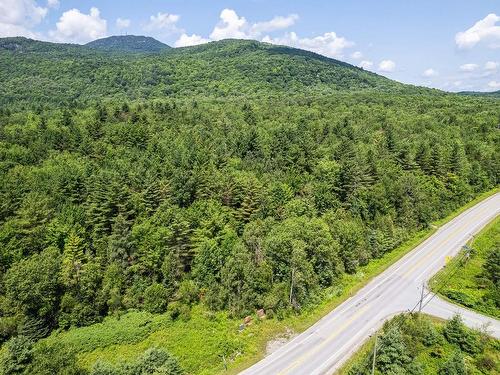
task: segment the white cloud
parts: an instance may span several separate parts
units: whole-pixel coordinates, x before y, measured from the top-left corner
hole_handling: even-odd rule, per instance
[[[183,33],[180,37],[175,43],[175,47],[181,47],[192,46],[202,44],[209,42],[210,42],[210,39],[207,39],[195,34],[189,35]]]
[[[160,31],[165,32],[168,34],[175,33],[181,31],[177,28],[176,24],[179,20],[181,16],[174,14],[164,13],[158,12],[157,15],[150,16],[149,23],[143,29],[150,32],[153,31]]]
[[[262,33],[271,32],[277,30],[285,29],[295,24],[295,23],[299,18],[297,14],[292,14],[285,17],[283,16],[277,16],[270,20],[271,21],[260,22],[253,24],[251,28],[251,33],[260,35]]]
[[[500,17],[493,13],[489,14],[483,19],[475,23],[472,27],[465,31],[456,34],[455,39],[457,46],[462,49],[471,48],[483,41],[491,41],[490,47],[495,48],[500,40],[500,26],[496,23],[500,21]]]
[[[363,56],[362,52],[358,51],[356,51],[351,54],[351,58],[356,59],[358,60],[362,58]]]
[[[18,36],[37,37],[38,34],[32,31],[31,28],[39,24],[46,15],[49,9],[38,6],[34,0],[0,0],[0,37]]]
[[[56,30],[52,30],[48,33],[53,39],[59,42],[67,42],[84,43],[107,36],[107,20],[100,18],[100,13],[98,8],[92,7],[89,14],[85,14],[76,9],[69,10],[63,13],[56,25]]]
[[[359,66],[366,70],[370,70],[373,66],[374,65],[372,61],[364,60],[360,62]]]
[[[500,65],[498,62],[489,61],[485,64],[484,68],[485,70],[492,71],[497,70],[497,69]]]
[[[472,72],[478,69],[479,67],[479,65],[471,63],[467,63],[469,64],[464,64],[460,66],[460,70],[464,72]]]
[[[250,37],[246,34],[245,29],[248,25],[246,19],[243,17],[239,17],[235,11],[230,9],[223,9],[220,15],[220,22],[215,27],[209,37],[214,40],[219,40],[229,38],[247,39]]]
[[[119,29],[124,29],[130,27],[131,22],[130,19],[126,19],[118,18],[116,20],[116,27]]]
[[[423,77],[435,77],[439,75],[439,73],[435,70],[431,68],[427,68],[422,74]]]
[[[396,67],[396,63],[394,61],[390,60],[384,60],[379,63],[378,70],[382,72],[392,72],[394,71]]]
[[[354,45],[354,43],[342,37],[337,36],[335,32],[329,32],[313,38],[299,38],[295,32],[285,33],[284,37],[272,38],[267,36],[262,39],[263,42],[290,46],[315,52],[325,56],[339,58],[343,56],[343,50]]]
[[[230,38],[243,39],[255,39],[260,37],[264,33],[285,29],[295,24],[299,17],[295,13],[287,16],[277,16],[268,21],[259,22],[251,24],[244,17],[240,17],[234,10],[225,8],[220,14],[220,21],[214,28],[209,37],[213,40],[218,40]]]
[[[245,17],[239,16],[234,10],[228,8],[221,10],[219,23],[215,26],[208,39],[195,34],[190,35],[183,33],[175,43],[176,46],[185,46],[205,43],[214,40],[218,40],[230,38],[241,39],[254,39],[269,43],[289,46],[309,50],[330,57],[342,57],[343,49],[353,46],[354,43],[331,32],[311,38],[301,38],[294,32],[286,33],[280,37],[273,37],[269,35],[262,37],[264,33],[270,33],[274,31],[286,29],[295,24],[300,16],[293,14],[286,16],[277,16],[268,21],[252,23],[248,22]],[[361,58],[360,51],[358,57]]]
[[[47,2],[47,6],[50,8],[56,8],[58,7],[60,3],[59,0],[48,0]]]
[[[488,87],[492,88],[493,89],[500,89],[500,82],[495,81],[491,81],[488,83]]]

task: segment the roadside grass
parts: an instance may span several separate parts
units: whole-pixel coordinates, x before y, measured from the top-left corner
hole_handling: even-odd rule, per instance
[[[481,231],[469,244],[474,250],[469,260],[464,264],[460,264],[460,254],[454,258],[440,271],[432,278],[429,284],[430,288],[444,298],[452,302],[496,318],[500,318],[500,311],[488,296],[492,292],[490,282],[483,277],[483,266],[490,251],[491,251],[500,244],[500,217],[498,217]],[[451,273],[458,268],[459,272]]]
[[[411,350],[415,355],[413,362],[418,363],[421,367],[423,371],[422,375],[433,375],[438,374],[440,369],[447,359],[458,349],[456,345],[450,343],[443,337],[443,331],[446,321],[435,317],[422,314],[421,318],[428,320],[439,334],[439,339],[433,345],[426,345],[422,342],[418,342]],[[467,368],[468,374],[498,374],[500,359],[500,340],[488,337],[480,340],[486,343],[480,352],[473,354],[468,354],[462,351]],[[375,341],[375,337],[371,336],[363,345],[334,375],[348,375],[354,373],[354,369],[359,365],[363,363],[371,363]],[[493,362],[493,368],[488,368],[487,358]],[[466,330],[470,332],[474,332],[481,337],[482,333],[468,329]],[[417,339],[414,336],[410,338],[413,342]],[[376,370],[375,374],[380,375],[380,371]],[[382,328],[378,333],[380,337],[382,333]]]
[[[49,337],[41,341],[56,345],[64,345],[76,352],[80,364],[89,369],[97,359],[113,362],[122,361],[132,361],[146,349],[155,346],[165,348],[178,358],[181,365],[189,374],[209,375],[222,373],[229,374],[236,374],[264,357],[267,343],[274,338],[282,336],[289,330],[298,333],[302,332],[343,302],[353,295],[373,278],[382,272],[435,232],[438,226],[450,220],[482,200],[500,191],[498,187],[478,197],[429,228],[419,232],[399,247],[362,267],[354,275],[344,275],[339,285],[326,289],[318,299],[318,304],[302,311],[300,315],[289,315],[282,319],[271,319],[260,321],[255,315],[252,324],[239,333],[238,328],[242,320],[229,318],[225,312],[214,313],[199,305],[193,307],[189,322],[178,319],[173,321],[168,314],[157,315],[135,311],[129,312],[120,317],[108,317],[101,323],[86,327],[71,329],[67,331],[55,332]],[[224,359],[228,365],[225,371]]]

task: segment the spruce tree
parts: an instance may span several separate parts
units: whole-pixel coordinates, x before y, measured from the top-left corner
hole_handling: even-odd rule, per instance
[[[439,375],[466,375],[467,371],[466,367],[462,353],[457,349],[453,354],[441,367],[439,371]]]
[[[120,213],[116,218],[113,226],[112,233],[108,241],[108,260],[111,264],[115,262],[125,269],[132,261],[134,247],[131,235],[130,227],[130,223],[125,219],[124,215]]]

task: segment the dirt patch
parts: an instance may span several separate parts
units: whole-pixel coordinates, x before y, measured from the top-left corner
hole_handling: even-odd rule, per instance
[[[292,330],[286,327],[286,331],[268,342],[266,346],[266,356],[274,352],[291,340],[298,335]]]

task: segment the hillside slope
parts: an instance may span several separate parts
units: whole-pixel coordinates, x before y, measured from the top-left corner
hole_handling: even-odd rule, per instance
[[[110,97],[134,99],[158,98],[167,96],[180,97],[207,96],[212,97],[245,96],[259,97],[287,94],[330,93],[339,91],[368,90],[372,89],[395,92],[432,92],[431,90],[405,85],[345,63],[306,51],[252,41],[227,40],[194,47],[164,50],[154,54],[112,53],[85,46],[65,45],[30,40],[23,38],[0,38],[0,83],[4,90],[0,97],[0,105],[21,103],[51,105],[78,102],[87,102]]]

